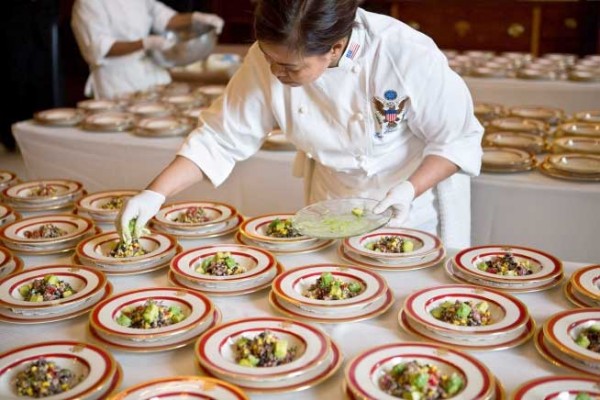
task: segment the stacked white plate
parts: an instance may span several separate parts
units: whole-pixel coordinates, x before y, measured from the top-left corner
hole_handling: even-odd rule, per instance
[[[6,205],[4,205],[0,203],[0,227],[4,226],[5,225],[19,220],[22,218],[21,214],[17,212],[12,208]]]
[[[451,278],[456,281],[504,291],[517,293],[539,291],[551,288],[559,284],[564,277],[562,262],[554,256],[539,250],[520,246],[507,245],[501,246],[492,245],[472,247],[462,250],[444,264],[446,271]],[[516,262],[530,270],[531,274],[521,276],[487,272],[477,267],[482,264],[511,254]]]
[[[260,216],[249,219],[243,222],[239,228],[239,232],[236,234],[235,238],[239,243],[264,248],[276,254],[298,254],[318,251],[327,247],[333,243],[334,239],[320,239],[301,235],[294,237],[275,237],[267,234],[268,226],[277,220],[283,221],[290,220],[295,214],[284,214],[280,213]]]
[[[152,220],[151,225],[155,230],[173,235],[180,239],[200,239],[218,237],[230,234],[236,231],[244,219],[242,215],[238,213],[236,209],[228,204],[206,201],[187,201],[164,205]],[[203,214],[205,220],[198,222],[179,222],[176,220],[183,217],[187,212],[191,213],[195,211]]]
[[[0,355],[0,399],[13,399],[18,398],[15,384],[18,374],[29,369],[32,363],[42,359],[56,364],[58,368],[70,370],[80,381],[70,389],[60,394],[46,397],[50,399],[76,399],[103,400],[109,398],[111,394],[117,390],[121,383],[123,375],[121,367],[109,352],[100,347],[88,343],[64,340],[60,341],[42,342],[8,350]]]
[[[424,289],[410,294],[406,299],[403,307],[398,316],[398,321],[405,331],[420,338],[466,350],[490,351],[507,349],[523,344],[531,338],[535,331],[535,322],[522,302],[510,295],[490,289],[486,289],[471,285],[445,285]],[[477,326],[460,326],[434,317],[432,311],[446,302],[457,303],[470,302],[476,305],[482,302],[487,302],[490,318],[489,324]]]
[[[533,134],[513,132],[493,132],[495,133],[488,134],[484,136],[484,145],[489,146],[494,146],[495,148],[502,147],[507,147],[520,149],[530,153],[536,154],[544,152],[546,146],[544,138]]]
[[[597,377],[569,376],[559,376],[553,375],[534,379],[525,383],[518,388],[513,395],[512,400],[528,400],[551,399],[561,400],[562,399],[575,399],[579,395],[588,395],[591,400],[600,398],[600,390]]]
[[[73,126],[79,124],[83,119],[85,115],[83,111],[73,108],[55,108],[34,113],[34,120],[39,124],[50,126],[58,127]]]
[[[600,352],[582,346],[576,343],[577,338],[594,325],[596,330],[600,324],[600,308],[590,308],[586,309],[578,309],[560,312],[549,318],[538,332],[535,339],[535,344],[538,351],[545,359],[553,364],[581,373],[594,375],[596,377],[600,375]],[[593,346],[598,347],[597,330],[595,334],[596,338],[591,340]]]
[[[596,138],[592,137],[586,137],[573,136],[569,137],[562,137],[555,139],[552,143],[552,148],[555,153],[583,153],[600,155],[600,137]]]
[[[2,190],[19,182],[16,175],[12,172],[4,170],[0,170],[0,190]]]
[[[579,307],[600,307],[600,265],[592,265],[577,270],[571,276],[571,277],[564,287],[564,293],[568,300]]]
[[[195,354],[204,372],[217,378],[233,382],[245,391],[264,393],[291,392],[307,389],[325,380],[335,373],[341,365],[343,357],[337,345],[330,338],[317,328],[301,322],[273,317],[250,318],[227,322],[209,330],[199,338],[195,346]],[[291,362],[272,367],[249,367],[237,364],[234,345],[237,340],[243,338],[251,339],[265,331],[270,331],[280,340],[287,340],[287,348],[296,347],[296,355]]]
[[[52,179],[44,180],[26,181],[7,188],[2,191],[2,196],[6,204],[12,207],[17,211],[35,212],[61,209],[71,207],[76,200],[83,196],[85,192],[81,183],[73,180]],[[47,190],[47,193],[42,192]]]
[[[95,132],[119,132],[126,131],[132,128],[135,122],[134,114],[122,112],[108,111],[106,112],[101,112],[92,114],[86,117],[82,126],[82,129]]]
[[[93,99],[81,101],[77,103],[77,108],[84,111],[88,113],[94,113],[114,111],[120,111],[122,107],[122,104],[118,102],[110,100],[98,100]]]
[[[344,239],[337,251],[342,260],[352,264],[373,269],[388,271],[407,271],[435,266],[442,262],[445,256],[445,249],[439,238],[427,232],[405,228],[382,228],[365,234]],[[412,242],[413,248],[410,252],[392,253],[386,253],[369,249],[371,245],[387,237],[395,237]]]
[[[27,254],[52,254],[66,251],[73,250],[80,241],[94,234],[95,230],[93,222],[87,218],[71,214],[53,214],[30,217],[9,224],[3,227],[0,231],[0,239],[6,247],[14,251]],[[53,238],[29,238],[26,236],[33,233],[37,233],[44,229],[48,228],[48,224],[53,228],[58,228],[61,235]]]
[[[548,128],[544,122],[534,119],[514,117],[505,117],[491,120],[485,132],[491,133],[497,131],[521,132],[535,134],[541,136],[545,136]]]
[[[21,258],[13,254],[9,249],[0,246],[0,279],[10,274],[18,272],[23,270],[24,264]]]
[[[547,156],[544,161],[540,164],[540,171],[551,177],[568,180],[579,181],[600,182],[600,155],[592,154],[581,154],[573,153],[571,154],[556,154]]]
[[[169,281],[176,286],[199,291],[207,294],[219,296],[235,296],[254,292],[269,287],[276,276],[281,273],[283,269],[272,254],[262,248],[233,244],[224,244],[220,245],[210,245],[189,249],[179,254],[170,261]],[[204,273],[200,268],[203,262],[215,257],[219,253],[228,253],[245,272],[232,275],[217,276]]]
[[[504,391],[502,387],[486,366],[474,357],[461,351],[441,345],[412,342],[406,342],[382,345],[364,351],[349,362],[345,370],[345,379],[346,393],[350,399],[389,400],[400,398],[389,394],[382,388],[380,380],[385,376],[389,374],[396,365],[415,361],[421,365],[430,364],[436,367],[442,375],[451,375],[455,374],[463,380],[463,386],[453,398],[487,400],[504,398]]]
[[[195,376],[176,376],[151,380],[128,388],[111,397],[111,400],[141,400],[165,398],[183,399],[190,398],[230,400],[250,400],[241,389],[236,386],[224,381],[214,378]]]
[[[88,216],[96,222],[102,224],[113,223],[116,219],[121,209],[120,205],[125,203],[129,198],[139,193],[139,190],[112,190],[110,191],[97,192],[85,196],[76,202],[76,206],[78,214]]]
[[[155,101],[157,102],[140,102],[132,105],[128,107],[127,111],[133,114],[137,117],[141,118],[156,117],[162,117],[171,115],[174,111],[174,107],[171,105],[166,103]]]
[[[104,345],[121,351],[140,352],[149,352],[169,350],[182,347],[192,342],[205,331],[220,322],[221,317],[220,312],[212,302],[205,296],[194,291],[180,288],[158,288],[132,289],[131,290],[114,295],[98,303],[90,313],[89,326],[90,333],[95,340]],[[179,322],[161,327],[145,329],[128,327],[120,325],[117,320],[125,309],[144,305],[149,300],[155,300],[160,306],[171,307],[178,307],[185,317]]]
[[[112,287],[102,272],[78,265],[52,265],[33,268],[21,271],[5,277],[0,280],[0,321],[12,323],[31,324],[57,321],[72,318],[88,312],[94,305],[111,294]],[[37,302],[25,300],[19,289],[26,285],[30,285],[36,280],[41,280],[48,276],[54,276],[61,281],[68,283],[73,289],[74,293],[67,297],[54,300],[48,300]]]
[[[138,239],[141,246],[148,253],[138,256],[118,258],[110,256],[110,252],[120,241],[120,235],[115,231],[109,231],[92,236],[79,243],[75,250],[74,261],[75,263],[87,265],[98,269],[109,275],[128,275],[142,273],[156,270],[167,266],[169,262],[181,249],[174,237],[157,232],[153,232]]]
[[[274,280],[269,298],[272,307],[286,316],[295,320],[303,320],[322,323],[334,323],[351,322],[373,318],[385,313],[394,304],[394,297],[384,278],[370,270],[354,266],[335,264],[315,264],[296,268],[287,271],[280,275]],[[316,284],[317,279],[324,273],[330,273],[334,279],[349,283],[359,283],[362,288],[359,294],[348,299],[330,300],[313,299],[305,295],[311,286]]]
[[[509,147],[499,147],[487,146],[483,148],[482,166],[481,168],[483,172],[507,173],[528,171],[533,169],[537,164],[535,156],[527,150]]]
[[[173,116],[164,116],[160,117],[141,118],[136,124],[136,128],[133,132],[135,135],[145,137],[164,137],[183,136],[188,134],[193,128],[194,124],[190,123],[188,118]]]

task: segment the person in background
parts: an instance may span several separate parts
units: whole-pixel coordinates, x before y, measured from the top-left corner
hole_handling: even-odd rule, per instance
[[[91,73],[86,86],[86,95],[92,95],[96,98],[112,99],[124,94],[145,90],[155,85],[166,84],[171,81],[169,73],[164,69],[153,62],[146,54],[146,50],[166,50],[174,44],[159,34],[166,30],[182,28],[195,23],[213,25],[219,34],[225,22],[216,15],[197,12],[187,13],[178,13],[158,0],[76,0],[73,9],[71,22],[74,34],[82,54],[89,66]]]
[[[139,194],[131,198],[123,209],[116,225],[125,241],[130,239],[129,222],[136,218],[134,235],[138,234],[149,219],[156,214],[166,198],[207,177],[217,187],[228,177],[237,162],[246,159],[258,151],[273,126],[279,126],[288,138],[299,150],[294,167],[296,174],[304,176],[306,202],[310,203],[334,198],[363,197],[381,200],[374,212],[381,212],[390,207],[395,211],[392,226],[413,227],[441,235],[447,247],[468,247],[470,240],[470,177],[479,174],[482,154],[480,142],[484,130],[475,117],[471,96],[463,80],[449,68],[446,58],[430,38],[393,18],[364,11],[358,7],[356,0],[259,0],[255,14],[255,27],[257,42],[252,45],[241,67],[230,81],[223,95],[201,114],[199,127],[190,134],[172,162]]]

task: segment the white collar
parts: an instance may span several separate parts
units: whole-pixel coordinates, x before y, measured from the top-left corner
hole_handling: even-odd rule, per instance
[[[358,11],[356,16],[355,21],[356,26],[353,28],[349,39],[346,47],[338,63],[338,67],[348,70],[352,68],[364,49],[364,28],[358,18]]]

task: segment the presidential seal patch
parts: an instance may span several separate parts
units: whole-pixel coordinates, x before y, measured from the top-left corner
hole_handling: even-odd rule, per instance
[[[392,90],[388,90],[384,92],[384,97],[374,96],[372,100],[375,108],[375,114],[381,128],[381,132],[376,133],[376,136],[380,138],[385,134],[395,130],[404,117],[404,110],[405,104],[408,98],[399,99],[396,91]]]

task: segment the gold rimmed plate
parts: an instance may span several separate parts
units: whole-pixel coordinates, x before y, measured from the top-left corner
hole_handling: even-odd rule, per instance
[[[547,157],[545,162],[549,163],[553,168],[566,173],[570,173],[582,176],[600,176],[600,155],[582,154],[559,154],[555,155],[550,155]]]
[[[334,243],[336,239],[320,239],[314,242],[310,242],[310,244],[305,247],[283,248],[280,246],[273,246],[263,242],[258,242],[247,238],[238,231],[235,235],[234,238],[236,242],[241,244],[263,248],[276,255],[295,255],[316,252],[325,249]]]
[[[552,178],[554,178],[571,181],[578,182],[600,182],[600,175],[592,174],[583,175],[579,174],[575,174],[568,172],[559,170],[553,167],[550,163],[546,162],[540,163],[538,168],[540,172]]]
[[[597,138],[591,137],[567,136],[558,138],[553,141],[551,147],[555,153],[580,153],[600,155],[600,137]]]

